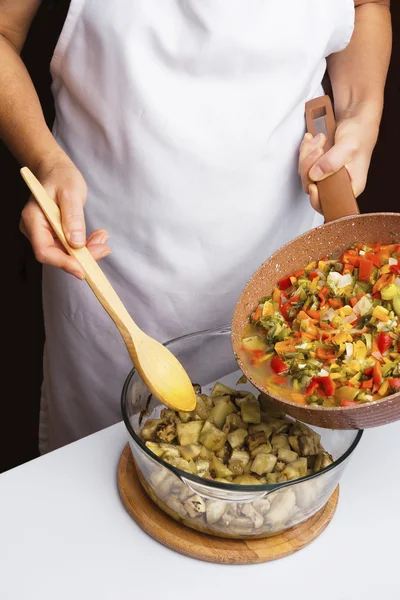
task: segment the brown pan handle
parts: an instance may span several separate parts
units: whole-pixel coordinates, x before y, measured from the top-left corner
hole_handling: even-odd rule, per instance
[[[319,197],[323,213],[325,218],[325,222],[329,222],[345,216],[359,214],[359,208],[352,189],[350,177],[346,168],[342,167],[338,172],[317,183]],[[323,148],[326,153],[333,146],[336,127],[336,123],[331,102],[330,97],[326,95],[306,102],[305,111],[307,131],[314,136],[321,132],[325,133],[327,140]]]

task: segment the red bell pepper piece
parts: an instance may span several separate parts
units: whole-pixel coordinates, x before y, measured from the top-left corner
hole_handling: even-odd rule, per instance
[[[356,305],[358,301],[356,297],[353,297],[349,299],[349,300],[351,307],[353,307]]]
[[[278,356],[274,356],[271,361],[271,367],[275,374],[279,375],[280,374],[288,371],[288,367],[282,359]]]
[[[294,273],[294,275],[297,279],[298,278],[304,275],[305,274],[305,270],[303,269],[301,270],[300,270]]]
[[[280,290],[284,290],[290,287],[292,284],[289,276],[280,280],[277,285]]]
[[[371,375],[373,373],[373,369],[372,367],[367,369],[364,372],[365,375]]]
[[[316,356],[323,361],[336,358],[336,356],[333,350],[328,350],[324,348],[317,348],[316,351]]]
[[[372,389],[373,385],[373,380],[371,377],[371,379],[361,382],[360,387],[362,389]]]
[[[400,266],[398,265],[391,265],[390,268],[391,272],[395,274],[396,275],[400,275]]]
[[[324,395],[329,396],[333,396],[335,392],[336,387],[334,381],[328,376],[323,377],[314,377],[307,388],[305,393],[308,395],[313,394],[317,390],[321,391]]]
[[[341,408],[342,407],[351,406],[359,406],[359,403],[354,401],[344,400],[343,399],[340,403]]]
[[[342,306],[344,305],[342,300],[338,298],[330,298],[332,299],[328,299],[328,303],[332,308],[337,309],[344,307]]]
[[[375,386],[379,387],[381,384],[383,380],[382,373],[382,369],[380,364],[377,360],[373,368],[373,381],[375,385]]]
[[[344,267],[343,271],[343,275],[348,274],[352,274],[354,270],[354,266],[350,264],[345,264]]]
[[[314,272],[310,272],[309,275],[309,279],[312,280],[319,277],[318,273]]]
[[[308,315],[309,316],[313,319],[317,320],[318,322],[320,319],[320,311],[312,310],[310,309],[306,311]]]
[[[380,268],[380,261],[378,257],[373,253],[372,252],[370,253],[366,253],[364,256],[365,259],[371,261],[375,267]]]
[[[287,321],[293,321],[295,317],[296,316],[289,316],[289,313],[293,307],[294,306],[299,302],[299,297],[298,295],[290,299],[284,304],[281,303],[280,310],[282,315],[285,319]],[[299,310],[296,310],[296,315],[298,311]]]
[[[372,273],[373,267],[373,262],[363,257],[360,257],[359,262],[359,279],[362,281],[367,281],[370,277]]]
[[[400,391],[400,378],[390,378],[388,379],[389,385],[392,388],[397,392]]]
[[[381,332],[378,337],[377,344],[378,342],[378,348],[381,354],[385,354],[383,353],[390,348],[392,343],[392,339],[390,335],[386,333],[382,332]]]
[[[321,302],[320,303],[320,308],[324,307],[326,303],[327,299],[327,295],[328,296],[330,292],[328,288],[325,286],[324,285],[320,291],[319,290],[318,296]]]

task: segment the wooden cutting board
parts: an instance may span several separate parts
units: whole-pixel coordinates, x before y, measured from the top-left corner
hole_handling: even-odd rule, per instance
[[[275,536],[259,539],[234,540],[221,538],[195,531],[176,521],[161,510],[149,497],[140,483],[135,463],[128,443],[123,451],[119,462],[117,479],[120,496],[127,511],[141,528],[153,538],[169,548],[187,556],[209,562],[228,564],[249,564],[265,562],[284,557],[296,552],[309,544],[322,533],[332,519],[338,503],[339,491],[338,486],[328,502],[321,510],[308,520],[295,527]]]

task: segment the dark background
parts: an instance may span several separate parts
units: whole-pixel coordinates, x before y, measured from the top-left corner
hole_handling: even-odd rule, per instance
[[[4,349],[2,363],[3,396],[0,400],[2,407],[0,425],[0,473],[38,456],[38,425],[40,390],[42,374],[42,351],[44,339],[41,303],[41,269],[34,259],[29,245],[18,229],[20,212],[28,197],[27,190],[19,174],[19,166],[4,146],[0,144],[1,206],[7,206],[4,231],[6,235],[3,251],[3,312],[2,344]],[[399,212],[397,172],[400,168],[398,151],[395,143],[400,133],[400,87],[399,83],[400,63],[400,13],[398,0],[393,0],[392,5],[392,16],[394,43],[385,96],[385,108],[378,142],[372,159],[367,188],[359,198],[361,212],[390,211]],[[36,16],[23,51],[23,58],[30,72],[42,103],[47,121],[51,127],[54,117],[54,110],[50,88],[49,63],[68,9],[69,0],[45,0]]]

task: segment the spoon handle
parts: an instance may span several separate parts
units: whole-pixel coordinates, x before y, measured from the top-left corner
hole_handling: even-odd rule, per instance
[[[66,239],[62,228],[60,211],[57,204],[51,199],[44,188],[33,174],[27,167],[23,167],[20,172],[23,178],[42,210],[60,241],[68,253],[79,261],[85,272],[85,279],[101,304],[117,326],[131,356],[135,363],[136,355],[132,334],[138,335],[143,333],[134,322],[114,289],[99,266],[86,247],[76,249],[71,247]]]

